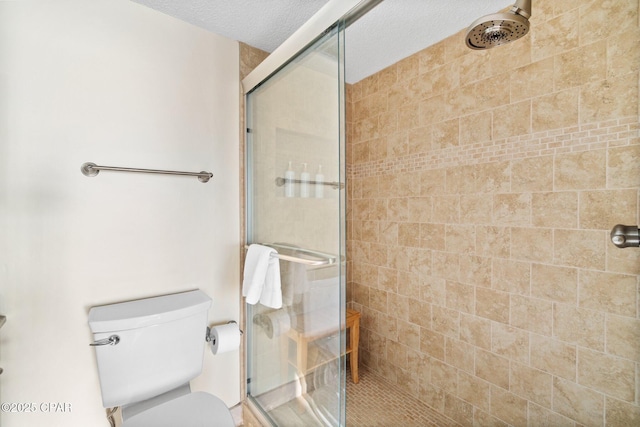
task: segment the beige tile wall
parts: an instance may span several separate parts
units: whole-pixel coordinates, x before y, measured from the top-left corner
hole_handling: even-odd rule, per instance
[[[609,231],[616,223],[639,223],[640,153],[638,106],[640,43],[637,0],[581,1],[534,1],[531,33],[520,41],[488,51],[471,51],[464,46],[463,31],[348,88],[348,289],[350,304],[362,312],[362,363],[464,425],[640,425],[640,325],[639,296],[640,249],[617,249],[609,242]]]

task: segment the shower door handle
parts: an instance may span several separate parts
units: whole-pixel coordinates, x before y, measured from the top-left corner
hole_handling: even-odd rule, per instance
[[[0,315],[0,328],[5,324],[6,320],[6,316],[2,315]],[[1,367],[0,370],[0,376],[3,372],[3,370]]]
[[[620,224],[616,224],[612,229],[610,235],[612,243],[619,248],[634,247],[640,247],[640,231],[637,225],[633,226],[627,226]]]

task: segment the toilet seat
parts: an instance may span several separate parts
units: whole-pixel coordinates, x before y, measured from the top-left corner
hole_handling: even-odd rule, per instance
[[[194,392],[179,397],[132,416],[124,421],[121,427],[174,427],[178,426],[185,427],[235,427],[235,423],[225,403],[217,397],[205,392]]]

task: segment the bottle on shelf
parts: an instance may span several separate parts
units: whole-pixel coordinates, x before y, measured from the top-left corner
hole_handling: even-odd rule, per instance
[[[309,188],[310,174],[307,170],[307,163],[302,163],[303,167],[303,169],[300,175],[300,197],[304,198],[308,198],[309,196]]]
[[[293,180],[295,180],[295,173],[292,167],[292,161],[288,161],[288,168],[285,172],[284,176],[285,180],[284,185],[285,196],[290,198],[295,196],[295,188]]]

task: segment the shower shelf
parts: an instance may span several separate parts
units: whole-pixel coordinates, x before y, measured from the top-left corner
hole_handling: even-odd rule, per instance
[[[270,247],[277,250],[280,249],[284,249],[297,252],[298,253],[314,257],[314,259],[303,258],[295,256],[282,254],[280,253],[272,254],[277,258],[287,261],[313,266],[331,265],[336,263],[337,256],[321,252],[278,243],[259,243],[260,245]],[[249,245],[245,245],[245,249],[249,249]]]
[[[275,180],[276,185],[280,187],[285,185],[286,182],[298,183],[317,184],[328,186],[330,186],[334,189],[344,189],[344,183],[336,182],[316,181],[310,180],[288,179],[280,177],[277,177]]]

